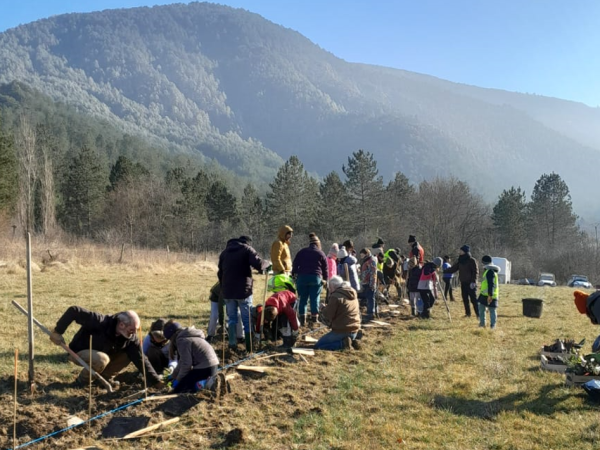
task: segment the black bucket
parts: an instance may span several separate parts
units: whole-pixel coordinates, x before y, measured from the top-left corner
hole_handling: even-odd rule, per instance
[[[543,299],[526,298],[522,299],[523,309],[523,315],[527,317],[536,318],[540,318],[542,314],[543,308]]]

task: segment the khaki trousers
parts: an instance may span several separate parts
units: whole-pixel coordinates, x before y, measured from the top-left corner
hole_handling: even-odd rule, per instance
[[[114,355],[112,359],[105,353],[96,350],[92,350],[92,362],[91,366],[94,371],[102,375],[103,378],[108,379],[116,375],[130,364],[130,360],[125,352],[121,352]],[[78,377],[78,381],[84,384],[89,383],[89,373],[87,369],[83,369]],[[90,350],[83,350],[76,353],[89,365],[90,357]],[[80,364],[74,359],[70,357],[70,361],[78,365]]]

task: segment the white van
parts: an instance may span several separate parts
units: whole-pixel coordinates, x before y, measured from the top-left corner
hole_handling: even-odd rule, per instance
[[[509,284],[511,281],[511,262],[505,258],[497,257],[492,257],[492,263],[500,268],[498,275],[498,280],[500,284]]]

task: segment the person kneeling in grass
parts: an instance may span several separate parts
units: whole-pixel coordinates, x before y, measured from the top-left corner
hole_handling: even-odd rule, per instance
[[[321,310],[321,320],[332,329],[330,332],[321,337],[315,345],[315,350],[339,350],[352,346],[357,347],[355,340],[360,329],[361,319],[359,303],[356,291],[351,286],[349,282],[345,281],[339,276],[334,276],[329,281],[329,299],[327,305]]]
[[[177,354],[178,364],[171,376],[173,393],[195,392],[202,389],[218,390],[220,379],[217,375],[219,360],[212,346],[207,342],[203,331],[192,327],[182,328],[178,322],[170,320],[165,325],[163,333],[165,337],[171,341],[170,348],[170,359],[174,359]]]

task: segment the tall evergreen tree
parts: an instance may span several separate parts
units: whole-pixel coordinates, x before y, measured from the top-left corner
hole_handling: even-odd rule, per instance
[[[520,187],[516,188],[512,187],[508,190],[504,190],[499,197],[498,201],[493,208],[492,218],[497,236],[502,246],[511,249],[516,249],[523,248],[527,242],[526,224],[527,214],[527,205],[525,193]]]
[[[318,206],[318,187],[315,193],[315,186],[300,160],[295,156],[291,156],[279,170],[270,186],[266,201],[270,227],[275,230],[284,224],[290,224],[297,233],[304,233],[309,231],[315,218],[315,210]]]
[[[109,173],[110,189],[112,190],[116,189],[117,185],[123,182],[128,183],[140,178],[138,177],[149,175],[149,171],[142,164],[133,162],[125,156],[120,156],[111,168],[110,175]]]
[[[102,208],[107,184],[107,175],[97,154],[88,147],[84,147],[68,162],[68,170],[61,188],[63,199],[63,207],[60,218],[66,229],[77,234],[85,236],[91,236],[95,230],[95,223]]]
[[[251,184],[247,184],[244,189],[242,198],[240,204],[240,216],[246,227],[247,232],[251,234],[257,242],[262,242],[262,239],[265,234],[265,209],[263,201],[260,197],[256,188]]]
[[[218,224],[222,222],[227,221],[231,223],[236,221],[238,216],[237,207],[237,201],[234,195],[232,195],[223,181],[217,180],[210,186],[206,200],[207,213],[209,221]]]
[[[0,213],[4,211],[10,210],[15,206],[17,191],[17,161],[13,141],[10,137],[2,132],[1,121],[0,124]]]
[[[359,231],[365,234],[367,233],[371,221],[382,207],[381,200],[382,202],[383,182],[382,177],[378,175],[377,163],[373,154],[361,149],[351,155],[348,159],[348,163],[342,167],[343,171],[347,178],[345,184],[356,207]]]
[[[323,180],[320,186],[320,191],[322,202],[322,209],[321,216],[326,225],[324,235],[325,238],[336,239],[341,239],[348,236],[351,231],[352,210],[346,207],[349,203],[349,195],[345,185],[340,178],[337,172],[331,171]]]
[[[544,174],[537,180],[531,196],[529,224],[530,237],[547,246],[553,246],[558,243],[564,243],[567,239],[575,237],[577,233],[576,221],[577,217],[573,212],[571,198],[567,184],[563,181],[559,175],[554,172],[550,174]]]

